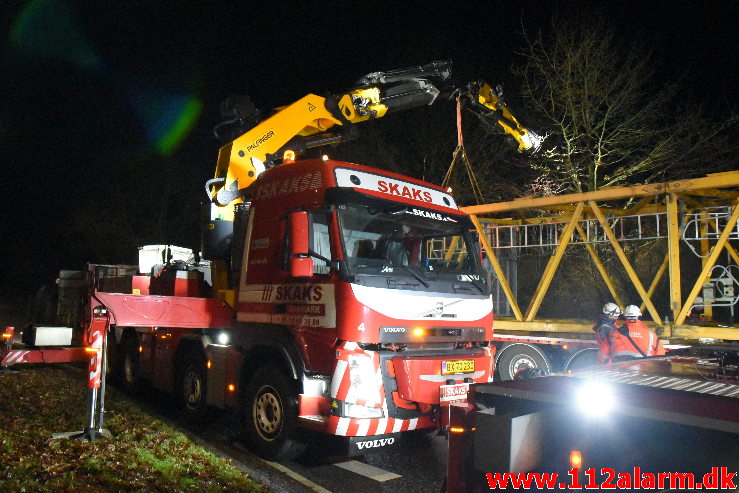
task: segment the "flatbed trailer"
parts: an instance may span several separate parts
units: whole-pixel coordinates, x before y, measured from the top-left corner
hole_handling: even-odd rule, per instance
[[[739,485],[739,377],[737,361],[686,357],[661,357],[619,363],[581,372],[475,385],[471,390],[468,404],[450,405],[448,481],[446,491],[486,491],[492,489],[582,489],[635,488],[658,490],[702,488],[734,491]]]

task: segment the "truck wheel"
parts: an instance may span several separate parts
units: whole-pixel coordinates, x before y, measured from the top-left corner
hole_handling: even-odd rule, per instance
[[[518,372],[528,368],[545,370],[547,372],[551,371],[551,365],[546,355],[535,347],[527,344],[513,344],[504,348],[497,360],[497,367],[499,374],[501,380],[513,380],[515,376]]]
[[[598,350],[594,348],[586,348],[580,350],[572,356],[565,367],[565,371],[573,371],[597,365],[597,356]]]
[[[140,377],[139,360],[139,347],[138,340],[135,334],[129,334],[125,336],[122,349],[121,378],[121,385],[126,392],[133,394],[139,393],[142,389],[142,382]]]
[[[245,400],[242,405],[246,420],[246,437],[250,444],[253,451],[263,458],[271,460],[296,457],[304,450],[305,444],[297,441],[294,436],[297,430],[297,418],[298,406],[297,393],[291,383],[281,371],[274,367],[269,366],[258,369],[249,382],[245,395]]]
[[[197,421],[203,418],[207,414],[206,393],[207,389],[206,360],[204,356],[198,351],[191,351],[186,353],[180,365],[177,375],[176,385],[180,409],[183,418],[188,421]]]

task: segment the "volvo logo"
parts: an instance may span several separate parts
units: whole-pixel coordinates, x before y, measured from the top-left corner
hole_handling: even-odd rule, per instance
[[[407,330],[406,329],[405,327],[383,327],[382,330],[386,333],[403,333]]]
[[[383,447],[387,445],[392,445],[396,439],[393,437],[389,438],[380,439],[357,442],[356,444],[358,449],[373,448]]]

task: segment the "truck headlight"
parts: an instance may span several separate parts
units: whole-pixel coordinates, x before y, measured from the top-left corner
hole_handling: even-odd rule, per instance
[[[358,402],[361,398],[367,403],[377,403],[381,402],[381,397],[379,392],[378,371],[375,367],[373,361],[369,356],[360,354],[352,355],[347,356],[350,382],[350,388],[346,400],[352,402]]]
[[[228,345],[230,341],[230,336],[228,332],[221,332],[217,335],[216,339],[218,344],[221,345]]]

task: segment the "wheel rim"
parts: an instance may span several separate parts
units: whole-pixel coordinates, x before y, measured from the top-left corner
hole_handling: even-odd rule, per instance
[[[530,357],[526,355],[519,355],[510,362],[509,368],[510,374],[512,377],[516,375],[517,372],[525,368],[538,368],[538,366],[534,360]]]
[[[197,407],[202,397],[202,381],[198,372],[191,369],[183,376],[183,392],[185,399],[185,403],[188,408],[192,409]]]
[[[282,402],[276,390],[270,386],[263,386],[259,391],[256,396],[253,407],[253,420],[257,431],[262,438],[269,441],[274,440],[279,434],[282,428],[283,416]]]

